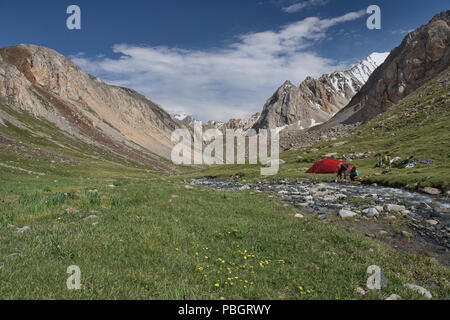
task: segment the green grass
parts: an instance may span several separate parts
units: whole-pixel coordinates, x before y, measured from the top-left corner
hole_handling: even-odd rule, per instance
[[[2,145],[5,150],[0,153],[0,162],[10,166],[57,176],[82,176],[87,167],[91,168],[91,174],[98,172],[103,173],[111,170],[119,172],[119,167],[124,166],[126,170],[135,168],[148,170],[154,173],[161,173],[161,171],[146,167],[102,147],[84,142],[77,137],[64,132],[51,123],[44,119],[35,117],[25,111],[20,112],[0,103],[0,109],[18,120],[23,127],[15,125],[5,120],[5,126],[0,125],[0,135],[19,143],[24,149],[19,149],[15,146]],[[61,161],[50,154],[46,155],[38,152],[30,152],[28,148],[39,148],[73,160],[71,164]],[[144,155],[166,164],[170,162],[149,153]],[[19,170],[6,169],[7,172],[15,173]],[[31,132],[40,134],[31,134]]]
[[[268,198],[265,194],[253,195],[248,192],[224,192],[196,188],[188,191],[179,179],[166,179],[158,178],[118,180],[114,182],[115,188],[108,187],[111,181],[99,180],[71,182],[66,180],[55,186],[53,181],[46,180],[38,182],[25,176],[24,180],[2,184],[1,193],[6,197],[1,205],[0,250],[0,299],[182,299],[184,295],[191,299],[324,299],[361,299],[355,290],[358,286],[364,287],[367,280],[366,271],[370,265],[379,265],[388,279],[389,287],[369,296],[365,299],[383,299],[395,292],[406,299],[422,298],[402,286],[407,281],[426,286],[427,280],[436,283],[437,287],[430,289],[437,298],[449,293],[449,270],[428,258],[398,253],[375,241],[348,232],[338,224],[321,222],[313,218],[294,219],[295,209],[285,208],[280,201]],[[82,290],[72,292],[66,288],[67,266],[78,265],[82,273]],[[31,230],[21,235],[13,233],[15,229],[7,225],[19,227],[30,226]],[[83,222],[93,211],[100,218]],[[75,208],[79,213],[65,213],[66,208]],[[21,253],[22,257],[6,258],[11,253]]]

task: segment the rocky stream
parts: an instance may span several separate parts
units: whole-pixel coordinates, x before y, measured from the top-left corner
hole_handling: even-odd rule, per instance
[[[374,184],[370,185],[357,184],[346,182],[324,182],[318,183],[307,180],[290,181],[286,180],[243,184],[230,179],[212,179],[204,178],[191,181],[192,185],[223,190],[233,190],[253,192],[268,192],[270,197],[279,197],[285,202],[285,206],[291,206],[297,208],[299,212],[294,216],[300,219],[307,215],[312,216],[325,223],[341,223],[352,232],[359,232],[368,237],[387,243],[397,250],[405,252],[425,255],[433,258],[445,265],[450,266],[450,243],[449,239],[450,223],[450,201],[448,193],[444,195],[435,195],[414,191],[385,187]]]

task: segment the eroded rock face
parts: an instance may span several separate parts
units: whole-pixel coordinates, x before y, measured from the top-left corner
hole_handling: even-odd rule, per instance
[[[246,135],[249,131],[253,127],[262,114],[258,112],[254,114],[248,118],[238,119],[231,119],[227,122],[217,121],[212,120],[203,125],[204,130],[212,129],[216,129],[220,130],[224,134],[226,134],[226,130],[231,130],[242,133],[242,135]]]
[[[147,98],[130,89],[109,85],[97,78],[85,74],[81,69],[68,59],[51,49],[32,45],[21,45],[13,47],[0,48],[0,98],[5,103],[18,110],[25,110],[38,117],[42,117],[53,123],[63,131],[76,136],[88,142],[105,146],[116,152],[144,163],[137,155],[145,151],[150,151],[165,157],[170,157],[172,131],[184,125],[180,122],[174,119],[159,106]]]
[[[449,67],[450,47],[450,11],[446,11],[435,16],[430,22],[407,35],[399,47],[395,48],[383,64],[372,74],[367,82],[344,109],[343,109],[324,126],[330,127],[339,124],[350,124],[360,122],[366,122],[389,108],[439,74]]]
[[[266,103],[260,118],[255,124],[253,128],[257,130],[266,129],[282,128],[286,126],[296,125],[296,129],[306,129],[322,123],[328,120],[341,109],[348,104],[351,99],[361,88],[375,69],[384,61],[389,53],[375,53],[347,70],[323,75],[319,79],[315,79],[308,77],[297,87],[289,81],[285,82]]]

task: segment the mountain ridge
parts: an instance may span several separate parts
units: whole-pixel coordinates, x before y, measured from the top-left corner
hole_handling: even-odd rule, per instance
[[[345,107],[323,126],[328,128],[340,124],[353,124],[359,122],[366,122],[377,115],[383,112],[406,96],[426,83],[448,67],[450,63],[450,9],[434,16],[428,24],[422,26],[408,34],[399,46],[394,49],[384,63],[372,74],[367,82]]]
[[[269,98],[264,107],[260,118],[253,127],[255,130],[281,128],[286,126],[295,125],[300,130],[309,128],[327,121],[342,108],[346,106],[351,99],[365,83],[371,74],[388,55],[388,53],[372,53],[371,55],[344,71],[336,71],[332,73],[322,75],[318,80],[308,76],[297,88],[291,81],[287,81]]]
[[[23,110],[53,123],[61,130],[86,142],[102,146],[127,158],[132,158],[140,163],[154,166],[167,170],[167,166],[155,160],[159,157],[170,158],[171,132],[178,128],[183,128],[184,124],[174,119],[160,106],[132,89],[108,85],[98,78],[85,73],[71,61],[52,49],[31,45],[22,45],[0,48],[0,96],[4,102],[18,111]]]

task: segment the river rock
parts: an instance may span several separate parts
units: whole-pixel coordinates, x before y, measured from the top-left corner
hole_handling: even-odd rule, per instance
[[[408,283],[404,285],[404,286],[423,295],[424,296],[429,299],[432,299],[432,296],[430,292],[424,288],[414,284],[412,284]]]
[[[301,214],[299,213],[295,215],[295,218],[298,218],[301,219],[305,217]]]
[[[390,295],[387,299],[386,297],[386,300],[401,300],[401,297],[400,296],[396,294],[394,294]]]
[[[264,167],[270,167],[279,166],[286,163],[285,162],[285,161],[281,159],[274,159],[267,161],[264,165]]]
[[[332,148],[334,148],[342,146],[346,144],[348,142],[346,141],[340,141],[342,142],[338,142],[331,145]]]
[[[326,191],[318,191],[314,193],[314,196],[318,197],[322,197],[327,195],[331,192],[328,190],[324,190]]]
[[[357,293],[362,296],[365,296],[367,292],[362,288],[361,287],[357,287],[356,290]]]
[[[336,201],[336,197],[332,195],[328,195],[324,197],[323,200],[327,202],[331,202]]]
[[[310,205],[310,203],[306,202],[304,203],[296,203],[295,205],[299,207],[309,207]]]
[[[377,209],[375,208],[369,208],[362,211],[362,213],[368,217],[374,217],[379,215],[379,213]]]
[[[411,214],[411,211],[407,210],[403,210],[402,212],[401,210],[401,215],[403,216],[407,216]]]
[[[435,220],[426,220],[426,224],[427,223],[431,225],[437,225],[439,222]]]
[[[399,213],[406,210],[406,207],[401,205],[391,204],[387,204],[385,208],[386,208],[386,211],[391,212],[397,212]]]
[[[333,153],[329,153],[323,156],[326,158],[332,158],[338,155],[339,154],[335,152]]]
[[[442,192],[438,189],[430,187],[425,187],[427,188],[423,188],[422,191],[428,194],[433,195],[440,195],[441,193]]]
[[[343,209],[339,211],[339,216],[343,219],[351,218],[357,216],[358,214],[352,211],[344,209]]]

